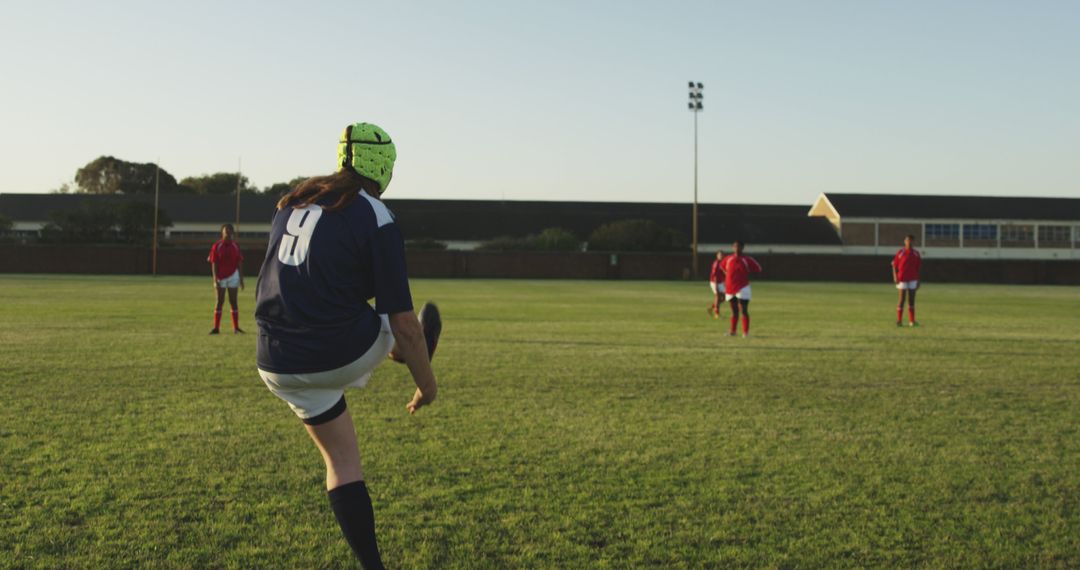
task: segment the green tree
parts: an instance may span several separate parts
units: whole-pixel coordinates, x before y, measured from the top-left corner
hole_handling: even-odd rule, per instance
[[[116,208],[116,222],[119,240],[126,243],[141,244],[149,244],[152,240],[154,217],[154,206],[149,203],[130,201],[123,204]],[[172,221],[165,212],[158,209],[158,223],[159,231],[172,225]]]
[[[208,194],[213,195],[234,194],[237,190],[239,176],[240,193],[251,194],[257,193],[258,189],[250,183],[247,177],[233,172],[219,172],[212,174],[185,178],[180,181],[180,186],[184,187],[197,194]]]
[[[530,251],[535,249],[527,237],[500,236],[486,241],[479,244],[476,249],[480,251]]]
[[[296,177],[287,182],[279,182],[266,187],[262,192],[264,194],[278,196],[278,197],[282,196],[296,188],[300,183],[308,179],[310,177],[300,176],[301,177]]]
[[[481,243],[476,249],[490,251],[579,251],[581,243],[572,232],[561,228],[548,228],[543,230],[538,234],[531,234],[523,237],[503,236]]]
[[[661,226],[650,220],[622,220],[600,226],[590,236],[588,242],[588,250],[595,251],[678,251],[688,249],[689,243],[685,236],[674,230]]]
[[[76,209],[54,211],[50,215],[50,222],[42,229],[43,241],[66,243],[119,243],[147,244],[151,242],[154,217],[154,208],[152,204],[138,201],[127,201],[108,204],[85,202]],[[172,222],[167,213],[158,209],[158,230],[172,226]]]
[[[155,177],[159,175],[160,193],[173,193],[178,191],[176,178],[163,169],[159,170],[155,163],[134,163],[108,156],[102,156],[92,161],[77,171],[74,180],[78,193],[101,194],[152,194],[155,189]]]
[[[13,226],[13,221],[9,218],[0,213],[0,238],[4,237],[12,230]]]
[[[581,242],[571,231],[561,228],[548,228],[543,230],[536,237],[537,249],[544,251],[576,251],[580,250]]]
[[[42,232],[44,241],[48,241],[68,243],[106,243],[115,242],[117,237],[115,229],[118,218],[116,208],[101,204],[84,203],[78,208],[74,209],[53,211],[50,215],[50,222],[43,227]]]

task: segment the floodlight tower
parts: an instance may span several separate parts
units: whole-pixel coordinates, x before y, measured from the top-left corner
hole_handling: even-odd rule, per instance
[[[155,165],[155,184],[154,207],[153,235],[152,240],[152,275],[156,277],[157,273],[158,234],[159,224],[159,202],[160,158],[158,158]]]
[[[698,135],[697,122],[698,114],[703,111],[703,83],[689,81],[689,100],[688,107],[694,117],[694,184],[692,218],[692,270],[694,278],[698,278]]]

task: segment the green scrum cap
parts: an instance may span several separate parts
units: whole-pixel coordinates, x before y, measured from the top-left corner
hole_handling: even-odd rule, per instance
[[[337,153],[338,172],[347,168],[378,183],[380,192],[384,192],[391,178],[396,156],[396,148],[389,135],[378,126],[368,123],[356,123],[345,128],[339,141]]]

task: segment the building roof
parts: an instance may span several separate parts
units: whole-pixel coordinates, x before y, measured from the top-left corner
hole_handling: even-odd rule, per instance
[[[554,227],[566,228],[584,240],[600,225],[620,220],[645,219],[681,232],[689,239],[692,231],[692,208],[691,204],[584,202],[436,200],[399,200],[387,199],[387,203],[407,236],[459,241],[480,241],[502,236],[519,236],[538,233],[544,229]],[[699,243],[729,243],[739,238],[751,244],[840,245],[840,240],[827,220],[807,217],[805,206],[791,206],[717,204],[699,204]]]
[[[600,225],[620,220],[645,219],[681,232],[689,239],[692,231],[692,208],[690,204],[644,203],[394,199],[390,196],[386,201],[408,239],[426,238],[444,241],[482,241],[502,236],[523,236],[553,227],[566,228],[584,240]],[[699,243],[729,243],[739,238],[750,244],[836,245],[841,243],[832,226],[823,218],[807,217],[805,206],[725,204],[699,204]],[[152,203],[154,197],[144,195],[126,196],[70,194],[0,194],[0,213],[16,221],[45,222],[51,211],[78,208],[84,203],[112,203],[129,200]],[[234,221],[236,198],[232,195],[197,195],[161,194],[159,205],[175,224],[216,224]],[[277,197],[263,195],[241,195],[240,224],[268,224],[272,218]]]
[[[50,213],[54,211],[77,209],[84,204],[109,204],[135,201],[153,204],[153,195],[100,195],[78,194],[0,194],[0,213],[15,221],[42,222],[50,220]],[[161,194],[158,207],[168,214],[174,223],[225,223],[235,221],[236,195]],[[277,198],[265,195],[249,195],[243,194],[240,201],[241,223],[267,224],[272,218]]]
[[[1070,198],[910,195],[882,194],[855,194],[827,193],[818,198],[826,200],[841,217],[858,218],[960,219],[965,220],[1080,220],[1080,199]]]

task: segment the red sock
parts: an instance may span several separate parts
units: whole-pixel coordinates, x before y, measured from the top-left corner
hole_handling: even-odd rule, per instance
[[[739,317],[737,316],[732,316],[731,319],[731,326],[730,330],[731,334],[735,333],[738,322]]]
[[[238,320],[238,311],[236,310],[232,310],[231,313],[231,318],[234,330],[239,329]]]
[[[213,325],[214,330],[218,330],[220,327],[220,323],[222,314],[222,310],[215,310],[214,315],[214,327]]]
[[[742,319],[742,325],[743,335],[748,334],[750,325],[750,318],[748,314],[743,314]]]
[[[898,323],[902,322],[903,312],[903,307],[898,305],[897,310],[897,321]]]
[[[910,322],[914,323],[915,321],[915,308],[913,305],[908,307],[909,318]]]

